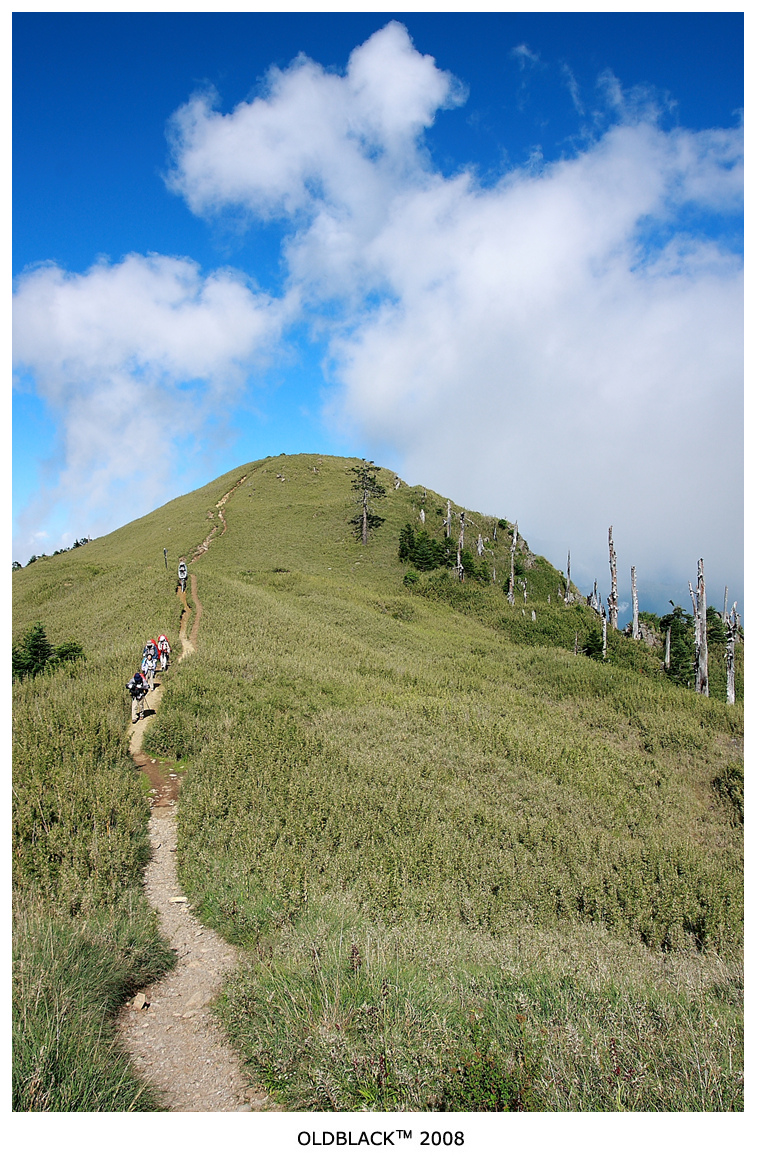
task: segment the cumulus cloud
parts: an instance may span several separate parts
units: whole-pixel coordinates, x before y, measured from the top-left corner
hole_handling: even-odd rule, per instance
[[[72,275],[51,264],[32,269],[19,279],[14,296],[14,359],[20,372],[33,377],[36,391],[60,422],[60,442],[55,459],[56,484],[22,516],[20,542],[34,544],[40,525],[57,505],[75,504],[80,528],[98,534],[168,498],[170,481],[177,471],[177,444],[192,442],[240,392],[252,368],[262,364],[278,338],[289,306],[254,291],[238,273],[221,270],[204,277],[194,262],[155,255],[146,257],[132,254],[117,264],[99,263],[83,274]]]
[[[590,581],[605,557],[606,528],[612,522],[640,576],[691,576],[697,555],[711,553],[735,591],[741,584],[742,273],[740,260],[713,227],[718,217],[739,213],[742,193],[741,130],[663,130],[650,92],[626,92],[609,72],[599,79],[614,122],[573,157],[553,164],[511,169],[494,188],[482,188],[472,172],[445,178],[431,169],[419,134],[455,91],[450,78],[414,50],[403,29],[394,23],[354,52],[345,77],[336,77],[300,57],[286,73],[271,73],[267,94],[223,117],[200,98],[180,111],[175,122],[175,185],[198,213],[236,204],[258,213],[292,214],[293,228],[286,250],[291,281],[313,308],[342,295],[346,307],[330,343],[335,393],[332,409],[370,445],[394,447],[406,475],[521,521],[527,535],[560,561],[570,545]],[[521,63],[535,62],[535,53],[519,45]],[[390,102],[397,84],[405,99]]]
[[[380,215],[397,182],[414,180],[421,163],[419,141],[422,131],[431,125],[438,109],[464,100],[463,88],[451,75],[436,68],[433,58],[416,52],[404,27],[393,21],[351,54],[345,76],[329,73],[302,55],[286,70],[270,69],[265,96],[239,105],[230,115],[215,112],[212,93],[198,94],[175,114],[170,131],[174,163],[169,179],[170,187],[183,195],[195,213],[209,213],[234,204],[264,216],[287,217],[312,208],[315,198],[329,204],[336,211],[366,218]]]

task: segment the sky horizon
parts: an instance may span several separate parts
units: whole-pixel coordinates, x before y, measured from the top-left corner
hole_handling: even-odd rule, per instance
[[[615,528],[620,590],[635,564],[642,607],[663,614],[671,599],[688,609],[698,558],[704,557],[709,601],[722,610],[724,585],[743,612],[743,377],[742,196],[743,18],[741,13],[348,13],[15,13],[14,30],[14,255],[13,558],[20,561],[114,529],[246,462],[285,451],[365,457],[474,509],[515,519],[531,547],[563,571],[570,549],[573,580],[585,591],[608,586],[607,527]]]

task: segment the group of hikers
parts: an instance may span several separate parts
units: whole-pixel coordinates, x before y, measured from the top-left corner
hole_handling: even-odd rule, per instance
[[[132,698],[132,724],[145,717],[147,693],[154,688],[156,671],[160,662],[162,672],[168,668],[171,649],[166,634],[161,634],[156,642],[152,637],[145,646],[139,671],[135,673],[125,685]],[[178,589],[185,593],[188,575],[187,565],[183,556],[178,567]],[[164,549],[164,557],[166,561],[167,550]]]
[[[143,717],[146,709],[146,697],[148,692],[154,689],[156,671],[160,662],[162,672],[168,668],[171,650],[167,637],[162,633],[157,640],[151,638],[145,646],[139,671],[134,674],[127,683],[126,687],[132,698],[132,724]]]

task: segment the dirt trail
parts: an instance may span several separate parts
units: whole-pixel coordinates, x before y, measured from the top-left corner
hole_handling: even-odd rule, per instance
[[[168,1111],[226,1112],[281,1111],[264,1092],[247,1080],[209,1005],[237,960],[237,951],[193,917],[180,888],[176,872],[177,802],[181,773],[168,762],[152,759],[141,751],[144,731],[160,703],[163,692],[163,677],[147,698],[148,716],[133,726],[129,737],[130,751],[137,767],[149,777],[153,793],[149,831],[153,854],[145,873],[145,888],[150,903],[158,913],[161,930],[178,954],[178,967],[129,1002],[119,1016],[119,1033],[139,1073],[159,1091]],[[181,660],[195,651],[202,609],[197,593],[196,576],[190,576],[195,615],[189,637],[186,631],[189,609],[185,594],[180,632]]]
[[[195,574],[190,574],[190,580],[191,594],[195,608],[195,614],[189,636],[187,632],[188,619],[192,614],[192,610],[187,600],[187,592],[182,592],[183,609],[180,619],[179,639],[182,646],[182,653],[180,659],[185,659],[189,654],[195,652],[199,627],[203,613],[203,609],[197,594],[197,583]]]
[[[227,526],[224,508],[230,497],[238,487],[242,485],[248,476],[244,475],[233,486],[216,504],[222,528],[220,536],[225,534],[227,530]],[[191,563],[195,562],[199,557],[209,549],[212,540],[218,531],[218,525],[214,525],[209,534],[200,545],[197,546],[191,558]],[[209,511],[209,518],[213,518],[213,513]]]

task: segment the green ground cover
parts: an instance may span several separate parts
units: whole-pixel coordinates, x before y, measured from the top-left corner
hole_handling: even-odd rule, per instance
[[[405,585],[398,537],[424,506],[430,536],[441,538],[446,499],[377,471],[387,493],[376,509],[385,519],[362,548],[348,523],[356,513],[349,460],[285,455],[249,465],[102,540],[21,571],[19,629],[42,619],[54,639],[80,639],[88,659],[79,675],[47,674],[18,691],[20,732],[26,740],[42,690],[79,689],[91,675],[93,639],[103,632],[102,705],[111,704],[122,749],[110,756],[114,801],[87,803],[57,871],[48,870],[52,850],[28,803],[40,788],[30,771],[19,782],[19,877],[54,891],[67,875],[86,898],[134,884],[144,853],[144,801],[129,780],[123,739],[129,706],[106,675],[178,611],[161,553],[168,535],[175,558],[220,528],[194,567],[204,611],[198,651],[175,670],[145,743],[151,752],[187,762],[180,807],[178,862],[183,887],[202,919],[245,948],[244,964],[222,999],[221,1014],[251,1069],[287,1107],[319,1109],[570,1110],[738,1110],[742,1105],[742,709],[667,682],[655,651],[612,633],[607,665],[581,653],[597,622],[590,610],[555,598],[563,578],[520,541],[520,565],[528,587],[510,608],[502,587],[509,574],[510,524],[469,512],[466,546],[472,552],[480,532],[497,582],[457,581],[435,569]],[[110,808],[118,830],[109,870],[90,851],[101,811]],[[214,517],[216,501],[244,475],[225,508],[227,532]],[[51,750],[28,764],[49,776],[62,757]],[[63,572],[83,591],[61,593]],[[96,612],[84,630],[83,597]],[[100,729],[85,713],[84,734]]]
[[[13,1108],[20,1111],[101,1111],[154,1110],[158,1105],[115,1042],[112,1017],[120,1004],[171,966],[174,956],[161,937],[142,888],[142,869],[149,855],[147,798],[128,753],[129,698],[123,685],[139,663],[145,638],[166,630],[176,639],[179,611],[172,577],[163,565],[163,538],[171,535],[163,511],[108,537],[54,558],[41,560],[13,574],[14,638],[21,638],[33,623],[43,622],[52,640],[78,640],[86,658],[13,684],[13,891],[14,895]],[[175,501],[171,521],[176,528],[175,556],[190,549],[206,532],[197,497]]]

